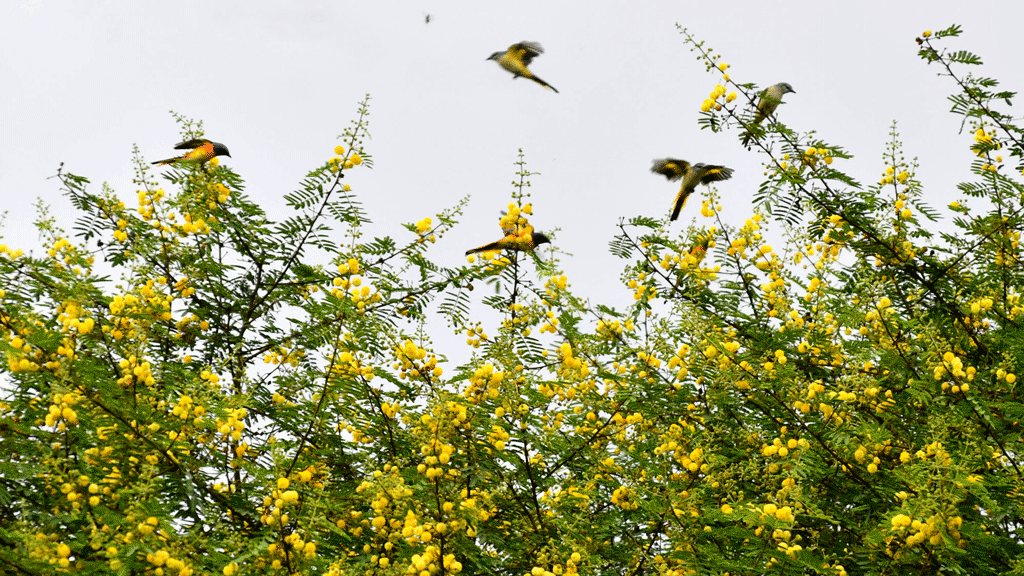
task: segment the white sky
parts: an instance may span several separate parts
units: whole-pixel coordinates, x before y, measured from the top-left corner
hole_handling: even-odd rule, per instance
[[[347,178],[376,224],[375,233],[407,238],[398,224],[433,215],[469,193],[473,198],[461,226],[440,241],[433,254],[442,265],[460,265],[465,249],[499,238],[498,211],[508,203],[518,147],[524,149],[533,177],[534,226],[544,231],[560,226],[556,244],[576,256],[563,262],[571,283],[586,295],[616,283],[623,265],[606,252],[620,216],[666,216],[678,186],[648,172],[651,159],[665,156],[729,165],[737,174],[719,185],[729,221],[743,222],[762,175],[761,157],[740,147],[736,131],[716,135],[697,127],[699,106],[718,80],[696,61],[673,24],[679,22],[725,57],[733,80],[767,85],[787,80],[795,89],[778,112],[793,130],[817,129],[823,138],[856,154],[856,160],[835,165],[866,184],[879,179],[889,124],[896,118],[908,158],[921,157],[919,176],[936,208],[958,197],[955,184],[968,176],[970,133],[958,136],[959,118],[948,113],[952,83],[916,57],[915,35],[959,22],[966,33],[948,45],[980,54],[987,65],[978,72],[1001,80],[1006,90],[1024,89],[1024,54],[1018,47],[1024,4],[1018,0],[991,1],[981,10],[959,1],[815,2],[510,2],[192,2],[59,2],[0,0],[0,200],[8,215],[0,241],[27,251],[38,248],[31,204],[42,196],[69,232],[75,217],[52,176],[62,161],[67,171],[91,178],[94,192],[106,181],[133,207],[135,202],[130,155],[136,143],[149,161],[169,157],[180,136],[169,109],[204,122],[207,136],[230,147],[232,158],[223,160],[247,180],[247,191],[273,216],[304,174],[328,158],[364,94],[370,92],[373,170],[355,169]],[[530,68],[561,91],[557,94],[508,73],[486,57],[521,40],[540,41],[546,51]],[[693,197],[674,228],[681,229],[699,213],[700,197]]]

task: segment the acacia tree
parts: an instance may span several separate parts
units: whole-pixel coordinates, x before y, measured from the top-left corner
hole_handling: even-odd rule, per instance
[[[138,208],[128,209],[112,191],[90,192],[86,178],[60,172],[66,192],[82,215],[72,242],[45,216],[39,222],[49,245],[39,258],[2,246],[0,266],[5,385],[0,428],[7,457],[0,464],[0,563],[10,573],[285,574],[800,574],[1005,573],[1022,571],[1019,365],[1021,352],[1019,247],[1024,143],[1019,125],[996,107],[1014,94],[995,91],[995,80],[960,73],[960,66],[981,64],[976,55],[939,50],[937,41],[961,32],[956,26],[919,39],[921,57],[954,80],[953,108],[977,133],[969,154],[976,179],[959,186],[966,200],[950,205],[956,234],[928,228],[941,212],[927,206],[893,127],[882,180],[866,187],[839,170],[846,151],[771,118],[760,128],[750,121],[758,91],[723,74],[729,67],[683,30],[684,36],[720,81],[702,108],[701,125],[716,131],[745,129],[770,167],[752,215],[741,228],[725,226],[713,192],[701,206],[705,223],[673,237],[663,222],[638,217],[622,224],[611,249],[628,262],[622,280],[636,304],[619,310],[577,299],[552,252],[494,254],[448,270],[429,259],[434,240],[455,225],[463,204],[408,226],[407,238],[364,238],[367,219],[343,174],[372,163],[364,148],[367,100],[330,160],[311,172],[287,199],[294,215],[277,223],[246,197],[244,181],[226,166],[176,166],[156,176],[137,154]],[[503,229],[528,231],[530,173],[522,157]],[[430,335],[464,333],[475,354],[464,366],[448,366]],[[772,217],[788,231],[786,246],[777,251],[763,240]],[[485,327],[470,311],[477,299],[500,315],[500,324]],[[180,118],[185,138],[202,136],[202,126]],[[431,310],[447,317],[449,328],[425,323]]]

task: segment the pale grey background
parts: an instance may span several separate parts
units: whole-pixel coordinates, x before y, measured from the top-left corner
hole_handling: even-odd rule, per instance
[[[327,159],[365,92],[371,93],[371,140],[365,143],[375,162],[374,170],[356,169],[347,179],[375,222],[373,233],[403,236],[399,223],[415,221],[473,195],[463,224],[436,246],[437,260],[448,266],[464,263],[464,249],[498,238],[497,213],[509,200],[517,149],[523,147],[532,171],[536,229],[561,227],[556,244],[574,256],[563,263],[572,284],[584,294],[599,294],[616,282],[623,265],[606,251],[619,217],[641,214],[664,217],[678,187],[648,172],[651,159],[666,156],[725,164],[737,170],[734,179],[720,184],[730,222],[740,222],[751,214],[749,200],[762,177],[761,157],[740,147],[736,132],[715,135],[697,128],[698,108],[717,81],[694,57],[673,24],[679,22],[724,55],[734,80],[766,85],[785,80],[796,88],[778,112],[794,130],[817,129],[822,137],[857,154],[856,160],[837,164],[865,183],[879,179],[890,122],[897,118],[907,157],[921,157],[920,178],[937,207],[959,197],[954,184],[969,176],[971,133],[957,134],[960,118],[947,113],[954,84],[918,59],[914,36],[955,23],[964,24],[966,34],[949,45],[975,51],[987,61],[980,73],[1000,79],[1006,89],[1021,89],[1024,57],[1018,46],[1024,3],[1008,0],[970,9],[964,2],[548,2],[57,2],[0,0],[0,198],[9,218],[0,232],[9,246],[38,251],[31,204],[42,195],[69,231],[74,216],[51,176],[62,161],[67,171],[92,178],[94,191],[106,180],[134,208],[130,147],[137,143],[149,161],[169,156],[180,135],[168,109],[205,122],[207,137],[228,145],[234,157],[225,161],[247,180],[248,190],[272,214],[281,214],[282,198],[308,170]],[[531,70],[562,91],[558,95],[522,78],[514,81],[487,56],[521,40],[539,41],[547,51],[533,62]],[[700,198],[694,197],[674,227],[678,230],[699,213]],[[628,301],[628,292],[615,290],[617,301]]]

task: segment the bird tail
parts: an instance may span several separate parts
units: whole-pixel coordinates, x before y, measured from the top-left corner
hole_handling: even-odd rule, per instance
[[[687,201],[689,196],[692,194],[692,190],[689,191],[681,190],[677,197],[673,212],[671,213],[670,221],[674,221],[677,220],[680,213]]]
[[[181,160],[185,158],[186,157],[182,156],[177,157],[158,161],[151,162],[152,165],[167,165],[176,163]]]
[[[466,251],[466,255],[483,252],[492,251],[497,251],[502,249],[499,240],[480,247],[472,249]]]
[[[560,92],[557,89],[535,75],[530,75],[530,79],[547,88],[552,90],[556,93]]]

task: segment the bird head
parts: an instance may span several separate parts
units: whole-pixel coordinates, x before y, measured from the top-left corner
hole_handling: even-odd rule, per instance
[[[550,239],[544,234],[539,232],[533,232],[531,235],[531,239],[534,246],[535,247],[541,244],[550,243]]]
[[[225,145],[218,143],[214,143],[213,151],[215,156],[219,156],[223,155],[226,156],[231,157],[228,149]]]
[[[778,84],[779,88],[781,89],[783,94],[788,93],[795,93],[795,91],[789,83],[788,83],[783,82]]]
[[[500,51],[494,53],[485,60],[497,60],[505,53]]]

